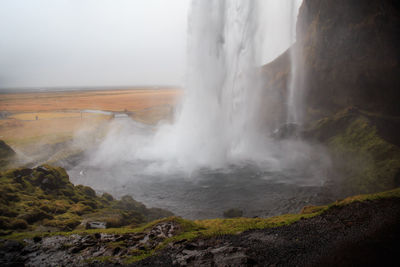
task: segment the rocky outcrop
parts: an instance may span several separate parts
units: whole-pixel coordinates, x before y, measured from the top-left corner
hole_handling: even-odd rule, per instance
[[[2,140],[0,140],[0,168],[4,167],[5,166],[10,163],[10,161],[14,158],[16,154],[14,150]]]
[[[330,152],[332,160],[332,169],[329,174],[331,190],[335,195],[335,199],[361,193],[369,193],[387,190],[400,186],[400,151],[398,130],[392,129],[400,129],[400,119],[373,114],[354,108],[350,108],[341,111],[333,115],[312,123],[308,129],[302,132],[303,137],[311,142],[317,141],[326,145]]]
[[[197,240],[193,242],[186,242],[172,246],[156,255],[134,265],[135,266],[394,266],[400,262],[396,254],[400,252],[396,239],[400,237],[400,204],[399,200],[392,200],[376,201],[364,203],[354,203],[346,207],[334,208],[319,216],[309,219],[301,220],[291,225],[272,229],[254,230],[248,231],[238,235],[229,235]]]
[[[135,226],[142,223],[174,215],[170,212],[160,209],[148,208],[143,204],[135,200],[130,196],[125,196],[119,201],[106,193],[99,197],[91,187],[80,185],[73,185],[69,180],[69,176],[63,168],[44,165],[32,169],[26,168],[12,169],[0,174],[0,234],[8,234],[14,231],[27,231],[31,230],[44,231],[69,231],[78,227],[83,228],[104,228],[119,227],[129,225]]]
[[[21,239],[0,239],[0,265],[55,266],[71,265],[76,266],[104,266],[117,265],[142,266],[367,266],[397,266],[399,262],[398,254],[400,251],[397,243],[400,237],[400,190],[395,190],[376,195],[357,196],[326,206],[304,208],[297,220],[283,224],[268,224],[263,227],[260,219],[253,218],[246,221],[242,218],[233,219],[189,222],[179,218],[173,218],[161,220],[139,229],[126,229],[104,233],[99,230],[90,233],[80,232],[64,235],[39,234]],[[243,228],[230,234],[222,234],[225,226]],[[263,219],[263,221],[278,221],[279,217]],[[207,232],[210,228],[214,228],[213,232]]]
[[[287,102],[287,92],[290,76],[291,67],[290,50],[289,49],[273,61],[261,68],[261,74],[264,86],[262,93],[263,104],[260,109],[260,116],[265,123],[273,129],[277,128],[281,123],[286,121]]]
[[[302,119],[305,137],[312,142],[317,141],[324,144],[329,148],[333,161],[333,167],[329,174],[334,193],[341,197],[359,193],[375,192],[392,188],[400,185],[400,107],[399,102],[400,92],[400,4],[396,0],[304,0],[299,13],[297,27],[297,42],[286,52],[271,63],[263,67],[263,75],[266,80],[266,93],[276,90],[274,97],[281,105],[265,111],[269,114],[276,112],[282,124],[286,117],[287,91],[289,79],[294,78],[298,100],[301,104],[298,111]],[[297,65],[297,77],[291,77],[290,60]],[[296,58],[289,57],[296,54]]]
[[[390,115],[400,115],[400,106],[398,102],[400,94],[400,3],[395,0],[304,0],[299,13],[297,28],[297,34],[298,40],[296,45],[301,53],[302,61],[301,69],[305,78],[304,85],[304,99],[309,119],[316,118],[335,113],[339,110],[349,106],[353,106],[366,111]]]
[[[32,266],[40,266],[44,264],[47,266],[82,266],[106,264],[108,265],[112,264],[119,265],[129,263],[130,259],[141,255],[147,250],[151,250],[162,244],[168,238],[180,232],[180,225],[173,221],[166,221],[154,225],[144,232],[132,233],[111,234],[98,232],[93,234],[75,234],[62,236],[58,235],[46,237],[37,237],[20,242],[13,240],[0,240],[0,264],[3,266],[9,264],[18,264]]]

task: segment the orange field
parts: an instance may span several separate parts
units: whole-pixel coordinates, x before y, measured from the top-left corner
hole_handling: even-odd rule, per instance
[[[20,93],[0,94],[0,111],[21,112],[55,111],[70,110],[81,110],[88,109],[114,111],[135,111],[162,105],[174,105],[181,95],[181,90],[177,89],[163,89],[159,90],[151,89],[133,89],[131,90],[78,91],[26,93]]]
[[[58,142],[72,138],[77,131],[84,128],[98,129],[100,125],[112,119],[113,115],[80,112],[84,110],[97,110],[117,112],[128,111],[133,119],[146,123],[155,123],[159,120],[167,118],[182,94],[180,89],[163,89],[159,90],[145,89],[136,89],[132,90],[83,91],[61,92],[21,93],[0,94],[0,111],[7,115],[0,119],[0,138],[14,147],[21,149],[27,145],[36,142],[45,140],[45,143]]]

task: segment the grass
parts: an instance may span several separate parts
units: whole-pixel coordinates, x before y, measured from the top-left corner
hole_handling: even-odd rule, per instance
[[[379,191],[386,190],[393,187],[395,183],[394,179],[400,169],[400,149],[394,145],[387,142],[378,135],[376,127],[370,125],[367,119],[360,117],[351,122],[345,131],[337,135],[330,139],[329,144],[334,155],[338,158],[345,158],[345,161],[336,160],[343,165],[341,169],[346,172],[345,186],[346,190],[353,190],[357,192],[363,192],[368,193],[374,191]]]
[[[391,143],[381,136],[374,121],[378,117],[375,113],[372,120],[371,115],[359,110],[346,109],[332,116],[320,120],[311,127],[311,131],[313,138],[319,140],[327,146],[331,153],[333,165],[335,172],[335,179],[340,185],[337,190],[341,190],[343,195],[349,195],[363,193],[370,193],[378,191],[383,191],[398,186],[400,171],[400,148]]]

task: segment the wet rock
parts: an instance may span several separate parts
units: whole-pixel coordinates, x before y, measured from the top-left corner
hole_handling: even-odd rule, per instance
[[[295,138],[300,137],[300,125],[295,123],[286,123],[282,125],[279,128],[275,129],[271,136],[276,139],[280,139]]]
[[[23,244],[17,241],[12,240],[8,240],[3,244],[2,249],[3,250],[7,252],[19,251],[20,250],[24,247]]]
[[[96,239],[100,239],[101,238],[101,234],[99,233],[95,233],[94,236]]]
[[[41,241],[42,241],[42,237],[38,236],[35,236],[33,239],[34,242],[37,243]]]

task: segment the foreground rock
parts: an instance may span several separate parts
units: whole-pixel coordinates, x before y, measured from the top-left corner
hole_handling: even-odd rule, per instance
[[[388,199],[379,201],[357,202],[344,207],[336,207],[321,215],[310,219],[301,220],[291,225],[272,229],[258,230],[251,230],[238,235],[228,235],[175,244],[154,256],[135,264],[135,266],[388,266],[392,264],[400,264],[398,256],[400,249],[398,242],[400,235],[400,199]]]
[[[173,218],[157,221],[140,229],[124,229],[108,231],[102,230],[74,232],[55,235],[37,234],[33,237],[11,236],[0,241],[0,265],[55,266],[71,265],[80,266],[128,265],[133,266],[398,266],[400,261],[397,256],[400,251],[398,244],[400,237],[400,189],[380,194],[354,197],[327,206],[317,207],[305,207],[300,215],[287,215],[266,219],[249,219],[242,218],[209,220],[192,222],[177,218]],[[222,234],[226,232],[233,234]]]
[[[154,249],[166,239],[171,237],[180,231],[180,225],[173,221],[160,223],[155,225],[146,232],[134,233],[109,234],[105,233],[64,235],[62,236],[38,237],[31,239],[26,239],[22,242],[9,240],[1,242],[0,257],[0,265],[23,264],[30,266],[38,266],[42,265],[51,266],[59,266],[70,265],[77,266],[94,265],[104,263],[123,264],[132,257],[142,255],[144,251]]]

